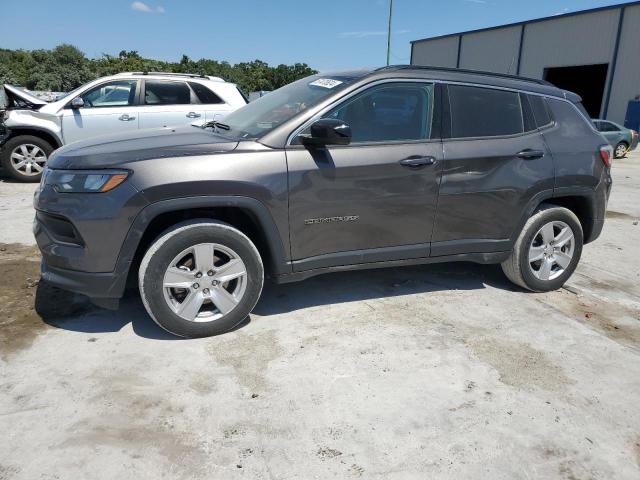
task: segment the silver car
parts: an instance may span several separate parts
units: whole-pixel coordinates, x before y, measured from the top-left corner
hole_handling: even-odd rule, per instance
[[[0,138],[0,160],[4,173],[20,181],[38,181],[51,152],[61,146],[72,142],[102,135],[148,128],[169,127],[202,123],[221,119],[227,114],[246,104],[247,100],[235,84],[226,82],[220,78],[190,74],[129,72],[101,78],[88,83],[52,102],[48,103],[19,88],[9,85],[4,86],[7,105],[2,121],[5,133]]]

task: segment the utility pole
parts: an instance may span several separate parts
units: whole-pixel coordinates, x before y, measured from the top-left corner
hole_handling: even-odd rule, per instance
[[[387,53],[387,63],[386,61],[387,66],[390,65],[391,47],[392,22],[393,8],[393,0],[390,0],[389,14],[388,21],[388,30]]]

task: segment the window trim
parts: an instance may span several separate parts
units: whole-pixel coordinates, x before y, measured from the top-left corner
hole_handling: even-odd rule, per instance
[[[139,107],[171,107],[180,106],[199,105],[203,105],[199,100],[197,96],[187,81],[183,80],[170,79],[160,79],[153,78],[149,79],[143,79],[141,88],[140,92],[139,103]],[[174,103],[166,104],[168,103],[158,104],[145,104],[146,86],[146,82],[154,82],[177,83],[184,83],[189,90],[190,94],[190,102],[186,104],[182,103]],[[196,102],[194,103],[194,99]]]
[[[390,145],[414,144],[440,142],[440,132],[436,132],[438,136],[434,136],[434,126],[440,126],[440,119],[436,118],[436,114],[440,112],[442,102],[438,90],[437,81],[426,79],[398,78],[400,79],[384,79],[371,82],[361,86],[332,102],[299,126],[290,133],[284,146],[285,149],[292,148],[302,149],[307,147],[301,144],[296,144],[292,143],[298,135],[316,121],[322,118],[322,116],[340,104],[365,91],[383,84],[390,83],[407,83],[428,84],[433,86],[433,93],[431,123],[431,137],[427,139],[405,140],[392,140],[373,142],[362,142],[341,146],[341,148],[369,146]],[[330,146],[333,148],[338,146]]]
[[[114,105],[98,107],[81,107],[86,110],[95,109],[120,108],[127,108],[138,107],[140,104],[141,83],[140,79],[132,78],[119,78],[117,79],[112,79],[92,86],[79,93],[72,98],[64,105],[63,109],[72,109],[71,104],[75,98],[82,98],[82,96],[91,91],[109,84],[124,81],[133,81],[136,85],[136,94],[135,92],[133,103],[129,105]]]

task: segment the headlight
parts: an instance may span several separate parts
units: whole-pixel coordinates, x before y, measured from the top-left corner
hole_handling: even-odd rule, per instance
[[[107,192],[115,188],[123,182],[128,177],[130,172],[119,170],[100,170],[92,171],[80,170],[76,171],[48,169],[42,180],[44,184],[52,186],[57,192],[64,193],[94,193]]]

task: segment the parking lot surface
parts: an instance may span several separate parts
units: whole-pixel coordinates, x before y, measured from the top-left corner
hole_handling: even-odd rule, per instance
[[[330,274],[292,285],[268,285],[250,320],[229,334],[201,340],[181,340],[164,333],[147,317],[135,292],[128,295],[117,313],[94,308],[72,295],[63,295],[38,284],[39,258],[31,233],[33,185],[0,182],[0,479],[134,478],[207,479],[255,478],[260,479],[365,478],[370,479],[459,478],[640,479],[640,176],[640,153],[614,163],[614,187],[603,235],[584,249],[581,265],[563,290],[541,294],[528,293],[510,285],[497,265],[449,264]]]

